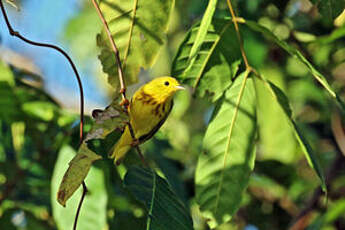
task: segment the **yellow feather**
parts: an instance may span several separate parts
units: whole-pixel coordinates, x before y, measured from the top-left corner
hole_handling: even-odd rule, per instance
[[[176,91],[183,89],[175,79],[171,77],[160,77],[144,85],[136,91],[132,98],[129,109],[130,122],[136,139],[141,143],[150,138],[160,127],[164,122],[170,112],[173,103],[172,98]],[[114,159],[114,163],[119,164],[131,147],[133,140],[127,125],[124,132],[109,155]]]

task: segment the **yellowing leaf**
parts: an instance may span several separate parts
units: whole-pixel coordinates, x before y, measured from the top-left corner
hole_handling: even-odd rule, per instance
[[[128,115],[124,112],[123,108],[119,105],[119,101],[118,98],[115,98],[112,103],[108,106],[107,106],[105,110],[94,110],[93,112],[93,116],[95,120],[95,122],[90,130],[87,135],[85,141],[88,141],[94,139],[104,139],[108,134],[117,129],[119,130],[123,130],[128,120]]]
[[[69,162],[69,167],[65,173],[61,182],[57,195],[57,199],[59,203],[63,206],[65,206],[67,201],[73,194],[81,184],[84,180],[88,173],[90,169],[93,162],[102,158],[102,157],[96,154],[87,148],[87,146],[84,142],[80,147],[76,156]]]

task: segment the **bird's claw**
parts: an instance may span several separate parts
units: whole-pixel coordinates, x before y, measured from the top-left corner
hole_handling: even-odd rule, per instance
[[[138,139],[133,139],[133,140],[131,144],[132,147],[135,147],[139,145],[140,143]]]

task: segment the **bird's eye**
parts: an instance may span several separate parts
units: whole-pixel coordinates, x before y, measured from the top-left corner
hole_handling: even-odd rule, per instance
[[[165,86],[169,86],[169,82],[167,81],[164,82]]]

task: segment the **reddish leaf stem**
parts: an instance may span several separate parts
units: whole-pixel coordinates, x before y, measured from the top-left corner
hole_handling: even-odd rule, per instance
[[[113,38],[109,29],[108,23],[106,21],[102,13],[96,0],[92,0],[92,2],[103,24],[109,40],[113,51],[115,56],[118,69],[118,73],[120,85],[121,86],[120,93],[122,96],[122,100],[121,105],[123,105],[125,112],[128,113],[128,109],[129,103],[128,99],[126,97],[126,87],[123,74],[122,63],[120,59],[119,51]],[[143,164],[147,167],[148,167],[148,165],[145,160],[139,145],[136,145],[135,147],[140,158]],[[128,121],[128,126],[133,140],[136,140],[135,135],[132,127],[130,123]]]

